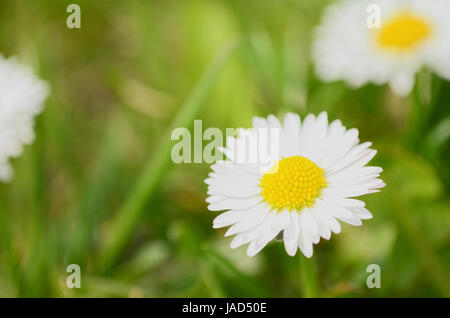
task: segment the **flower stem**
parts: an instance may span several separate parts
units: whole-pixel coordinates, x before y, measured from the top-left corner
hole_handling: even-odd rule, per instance
[[[190,126],[205,100],[215,80],[237,46],[236,41],[222,49],[209,65],[189,96],[172,122],[160,145],[154,150],[154,155],[148,162],[138,181],[121,207],[113,222],[110,230],[107,234],[105,240],[104,247],[99,257],[99,266],[101,271],[108,271],[118,258],[126,244],[132,234],[135,227],[145,206],[155,191],[166,171],[170,161],[171,145],[171,134],[173,130],[178,127],[185,127]]]
[[[299,257],[300,255],[301,287],[303,297],[308,298],[313,298],[319,296],[319,290],[318,271],[317,262],[314,256],[309,259],[304,256],[300,252]]]

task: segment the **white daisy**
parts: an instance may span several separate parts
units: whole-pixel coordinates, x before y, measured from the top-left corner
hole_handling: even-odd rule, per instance
[[[13,58],[6,59],[0,55],[0,181],[10,181],[13,176],[13,170],[9,162],[10,157],[17,157],[22,153],[23,145],[30,144],[34,141],[34,116],[41,112],[43,107],[43,102],[48,94],[48,87],[46,83],[38,79],[28,67],[20,64]]]
[[[375,150],[370,149],[371,142],[359,144],[358,129],[346,129],[338,119],[328,124],[327,113],[323,112],[317,117],[311,114],[306,117],[302,124],[298,115],[290,113],[286,115],[282,124],[275,116],[271,115],[267,119],[255,117],[253,121],[253,129],[241,130],[240,137],[227,139],[227,147],[220,150],[227,156],[228,160],[219,161],[212,165],[213,171],[205,181],[208,185],[208,208],[213,211],[228,210],[217,217],[213,223],[213,228],[230,227],[224,236],[236,235],[230,244],[232,249],[248,243],[247,255],[251,257],[258,253],[266,244],[282,233],[285,247],[288,254],[294,257],[299,247],[305,256],[311,257],[313,253],[313,243],[317,244],[321,238],[330,239],[331,232],[339,233],[341,229],[339,221],[357,226],[362,224],[360,220],[372,218],[371,214],[365,207],[365,202],[352,198],[376,192],[386,184],[378,178],[382,168],[365,166],[377,154]],[[263,164],[244,162],[233,158],[241,158],[238,152],[248,151],[249,140],[254,141],[262,136],[261,129],[278,131],[279,152],[271,154],[272,166],[268,169]],[[266,144],[269,138],[262,138]],[[259,140],[259,147],[264,144]]]
[[[445,79],[450,80],[450,0],[346,0],[330,6],[325,13],[321,24],[317,31],[316,38],[313,47],[313,58],[318,76],[325,81],[345,80],[352,87],[359,87],[366,83],[371,82],[379,85],[386,83],[399,95],[407,95],[413,88],[415,74],[424,66],[429,68]],[[372,23],[377,11],[371,11],[375,5],[380,11],[379,27]]]

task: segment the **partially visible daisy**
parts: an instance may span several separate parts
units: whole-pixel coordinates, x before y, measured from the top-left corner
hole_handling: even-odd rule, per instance
[[[32,143],[34,139],[34,117],[42,111],[43,107],[43,103],[48,94],[48,85],[33,74],[32,70],[25,66],[20,64],[13,58],[6,59],[0,55],[0,181],[6,182],[11,180],[13,176],[13,170],[8,160],[12,157],[19,157],[23,150],[23,145],[27,145]]]
[[[328,240],[332,233],[339,233],[341,229],[339,221],[357,226],[362,224],[361,220],[372,218],[371,214],[365,207],[365,202],[352,198],[376,192],[385,185],[378,177],[383,169],[366,165],[376,154],[375,150],[370,149],[371,142],[359,144],[358,129],[346,129],[338,119],[328,124],[327,113],[323,112],[317,117],[311,114],[306,117],[302,124],[298,115],[290,113],[285,116],[283,124],[272,114],[267,119],[255,117],[253,121],[254,128],[240,131],[239,137],[227,139],[227,148],[221,149],[230,160],[220,161],[212,165],[213,171],[205,181],[208,185],[208,209],[214,211],[229,210],[216,217],[213,223],[213,228],[230,227],[224,236],[236,235],[230,244],[232,249],[248,243],[247,255],[252,257],[281,233],[287,254],[294,256],[299,248],[305,256],[311,257],[313,253],[313,244],[317,244],[321,237]],[[249,142],[259,139],[258,146],[267,144],[272,130],[277,132],[279,151],[271,152],[270,165],[242,161],[235,158],[243,158],[239,152],[249,152]],[[270,132],[263,134],[264,128]]]
[[[401,95],[406,95],[410,93],[414,85],[415,74],[424,66],[429,68],[445,79],[450,80],[450,0],[344,0],[328,8],[323,17],[322,22],[318,29],[313,47],[313,57],[319,77],[325,81],[343,80],[353,87],[359,87],[369,82],[379,84],[388,83],[392,90]],[[378,7],[381,15],[379,29],[370,24],[372,12],[370,8]]]

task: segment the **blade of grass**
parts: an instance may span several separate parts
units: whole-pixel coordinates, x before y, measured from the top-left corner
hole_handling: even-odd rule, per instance
[[[47,180],[43,166],[46,141],[46,132],[43,123],[43,117],[39,117],[36,122],[36,133],[38,137],[36,141],[30,149],[26,160],[28,165],[30,180],[30,186],[29,190],[30,196],[30,203],[28,228],[29,240],[28,246],[30,246],[30,256],[25,263],[24,268],[24,275],[26,283],[23,296],[47,296],[51,293],[49,281],[48,268],[49,264],[52,264],[57,249],[55,248],[51,228],[50,230],[51,216],[48,212],[49,211],[48,202],[45,193],[47,186]]]
[[[99,269],[104,272],[108,271],[118,258],[132,233],[134,228],[137,223],[146,203],[148,202],[163,176],[167,168],[170,161],[171,145],[171,134],[173,130],[178,127],[185,127],[190,126],[199,110],[203,104],[215,80],[237,46],[237,42],[233,42],[222,49],[217,56],[213,59],[174,119],[167,132],[148,163],[139,179],[113,221],[111,229],[107,234],[103,248],[99,257]]]
[[[13,239],[12,234],[10,230],[11,223],[7,211],[4,210],[2,202],[0,200],[0,237],[1,247],[3,252],[2,254],[4,258],[5,267],[6,271],[9,275],[14,288],[15,296],[19,295],[20,275],[20,270],[18,266],[19,261],[15,256],[11,242]]]
[[[118,115],[114,115],[109,121],[102,143],[96,156],[96,160],[95,167],[92,174],[87,181],[83,182],[83,189],[79,200],[80,202],[76,209],[65,222],[65,227],[69,228],[71,224],[78,224],[71,235],[69,247],[67,253],[69,262],[81,265],[85,264],[87,255],[92,245],[95,227],[103,216],[99,212],[109,198],[111,191],[111,185],[116,179],[116,174],[120,169],[120,162],[121,158],[117,149],[117,141],[120,136],[117,132],[121,127],[121,123],[117,117]]]

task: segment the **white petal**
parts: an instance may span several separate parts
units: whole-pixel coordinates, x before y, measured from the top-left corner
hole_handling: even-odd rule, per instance
[[[332,204],[326,201],[319,199],[317,199],[317,205],[321,207],[325,212],[332,216],[340,219],[341,218],[352,218],[353,216],[352,212],[346,208],[340,207]]]
[[[341,170],[335,173],[327,174],[326,178],[329,183],[333,183],[342,182],[346,184],[353,184],[357,182],[361,179],[364,179],[371,176],[376,177],[382,172],[382,168],[378,167],[364,166],[366,167],[361,167],[353,169],[347,169]]]
[[[263,222],[267,216],[270,210],[270,206],[266,204],[260,204],[248,210],[247,209],[248,216],[245,218],[237,222],[227,230],[225,236],[235,235],[235,234],[249,230],[257,226]]]
[[[412,90],[414,86],[414,74],[406,73],[408,72],[401,72],[399,73],[394,75],[394,76],[390,82],[390,88],[396,93],[401,96],[407,96]]]
[[[257,186],[246,185],[245,183],[225,184],[220,184],[209,185],[207,194],[212,195],[217,195],[233,197],[250,197],[261,193],[261,187]]]
[[[232,248],[235,248],[241,245],[246,244],[257,239],[258,237],[268,229],[269,229],[272,222],[276,216],[276,212],[270,212],[266,217],[263,222],[254,228],[250,230],[237,234],[231,243]]]
[[[294,211],[290,213],[290,217],[291,221],[290,225],[284,230],[283,237],[285,248],[289,256],[295,256],[298,249],[298,244],[300,228],[298,216],[298,213]]]
[[[322,146],[324,142],[327,135],[328,126],[327,113],[323,111],[316,119],[311,113],[306,117],[303,123],[301,131],[301,142],[300,153],[304,156],[315,162],[322,157]]]
[[[366,208],[362,207],[353,207],[349,209],[354,213],[361,219],[370,219],[373,217],[371,213]]]
[[[351,218],[340,218],[341,221],[349,224],[354,226],[358,226],[362,225],[362,223],[360,219],[355,215]]]
[[[284,215],[275,213],[275,217],[272,219],[273,223],[263,229],[265,231],[261,231],[259,236],[249,244],[247,251],[247,256],[252,257],[258,253],[272,240],[278,235],[282,228],[286,226],[286,216]]]
[[[220,201],[225,199],[225,197],[216,195],[212,195],[208,197],[204,200],[208,203],[211,203]]]
[[[311,214],[311,212],[308,208],[304,208],[301,212],[299,217],[301,226],[302,229],[312,243],[316,244],[319,242],[320,238],[319,231],[319,227],[315,219]]]
[[[347,208],[352,207],[363,207],[365,206],[365,202],[356,199],[342,198],[338,197],[338,198],[325,195],[322,195],[322,199],[330,204],[335,205],[339,207],[343,207]]]
[[[269,126],[265,118],[257,117],[253,117],[252,123],[254,128],[267,128]]]
[[[326,188],[322,191],[324,195],[328,195],[336,197],[340,197],[344,198],[355,197],[363,195],[368,194],[370,191],[364,188],[357,186],[348,186],[345,185],[341,186],[336,186],[332,187],[330,186]]]
[[[300,232],[298,244],[301,251],[306,257],[311,258],[313,254],[313,248],[311,240],[308,237],[305,232],[303,228],[301,226],[300,231]]]
[[[298,135],[300,134],[301,124],[300,118],[297,114],[291,113],[289,113],[285,115],[284,120],[284,132],[288,135]]]
[[[318,225],[319,231],[320,236],[324,238],[325,239],[329,240],[331,236],[331,232],[330,219],[332,219],[333,218],[327,216],[325,212],[321,212],[319,208],[315,207],[311,209],[311,214],[314,218],[316,221]],[[337,223],[336,219],[335,222]]]
[[[274,128],[281,128],[281,124],[277,117],[276,117],[273,115],[269,115],[267,119],[267,121],[269,125],[269,127]]]
[[[356,146],[351,149],[344,157],[328,168],[326,169],[331,173],[337,171],[347,166],[353,162],[363,157],[367,149],[371,146],[371,142],[366,142],[364,143]]]
[[[359,133],[357,129],[353,128],[344,132],[343,136],[335,139],[325,155],[329,158],[321,163],[324,168],[328,171],[330,167],[332,167],[335,163],[340,161],[354,146],[358,144],[359,141],[358,136]]]
[[[249,213],[247,210],[232,210],[225,212],[216,217],[213,221],[213,228],[219,228],[228,226],[237,222],[238,222],[246,217]]]
[[[261,196],[253,196],[255,197],[243,198],[225,198],[222,200],[215,202],[213,202],[208,205],[208,209],[212,211],[218,211],[230,209],[246,209],[255,206],[255,205],[263,200]]]
[[[284,117],[283,137],[281,141],[282,145],[282,154],[284,157],[288,157],[292,156],[299,155],[300,151],[300,137],[301,125],[300,118],[297,114],[289,113]]]

